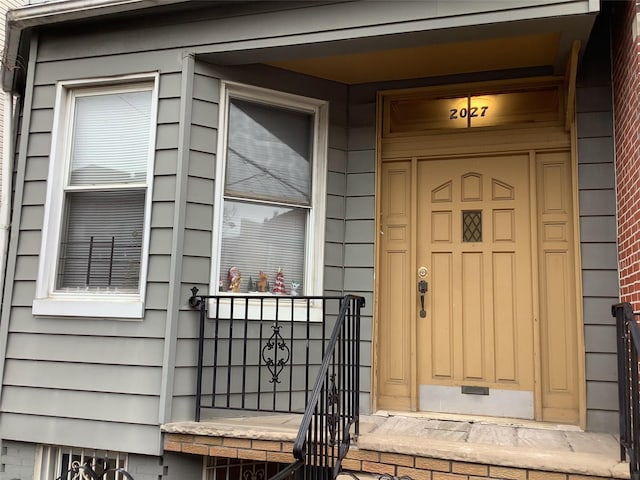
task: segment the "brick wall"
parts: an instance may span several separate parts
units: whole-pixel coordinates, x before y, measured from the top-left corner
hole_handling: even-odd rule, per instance
[[[640,117],[638,112],[639,104],[639,87],[640,61],[638,57],[640,51],[634,26],[640,2],[639,1],[613,2],[613,36],[612,40],[614,99],[614,128],[615,132],[617,206],[618,224],[617,228],[621,300],[631,302],[636,310],[640,309]]]
[[[0,480],[32,480],[34,475],[35,449],[35,444],[7,441],[3,441],[0,456]]]
[[[616,478],[628,478],[628,466],[620,464],[623,468],[618,471],[611,471],[605,476],[588,476],[576,473],[573,467],[562,465],[567,470],[562,472],[528,468],[516,468],[508,466],[465,462],[446,459],[351,448],[342,463],[344,472],[356,472],[356,478],[368,479],[367,474],[382,475],[386,474],[392,477],[407,477],[411,480],[581,480],[602,480]],[[294,462],[292,441],[268,440],[261,440],[227,437],[213,437],[185,434],[165,434],[164,451],[201,456],[216,456],[234,459],[252,460],[288,464]]]

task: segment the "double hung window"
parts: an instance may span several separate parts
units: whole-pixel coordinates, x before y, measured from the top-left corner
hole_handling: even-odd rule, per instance
[[[322,289],[322,259],[324,236],[324,210],[326,167],[326,103],[316,100],[233,84],[223,84],[221,123],[225,127],[219,153],[217,192],[212,282],[215,289],[226,293],[300,295],[320,294]]]
[[[35,314],[129,317],[142,317],[146,255],[148,241],[151,173],[155,125],[155,78],[146,77],[136,81],[107,86],[90,84],[63,84],[58,86],[57,113],[52,150],[41,259],[39,286],[34,304]]]

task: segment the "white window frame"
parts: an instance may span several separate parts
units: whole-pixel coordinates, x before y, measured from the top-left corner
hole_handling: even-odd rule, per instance
[[[311,155],[311,200],[307,223],[305,245],[304,274],[301,295],[323,295],[324,254],[326,207],[327,162],[328,150],[328,102],[321,100],[233,82],[222,81],[220,89],[219,122],[219,138],[217,152],[213,231],[210,289],[211,294],[231,297],[235,295],[252,295],[247,293],[219,292],[220,265],[219,260],[222,237],[222,226],[228,133],[229,102],[230,98],[259,103],[276,108],[286,108],[313,115],[313,147]],[[235,315],[252,314],[236,306]],[[220,313],[224,316],[224,302],[220,303]],[[304,312],[296,312],[293,317],[297,318]],[[269,312],[263,310],[263,314],[268,316]],[[256,301],[256,312],[260,308]],[[301,310],[306,310],[306,302]],[[280,320],[287,320],[280,315]]]
[[[31,312],[37,316],[69,316],[130,319],[142,319],[144,315],[144,305],[148,264],[151,208],[157,120],[159,73],[153,72],[108,78],[62,81],[57,83],[47,190],[43,224],[39,268],[35,296]],[[68,292],[56,290],[56,277],[61,237],[65,185],[71,161],[70,150],[73,130],[72,121],[76,93],[109,94],[121,92],[131,92],[151,90],[151,115],[149,137],[143,234],[138,292],[131,293],[111,292]]]

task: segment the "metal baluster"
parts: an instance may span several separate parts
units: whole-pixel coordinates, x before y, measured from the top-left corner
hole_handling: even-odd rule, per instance
[[[111,236],[111,240],[110,259],[109,264],[108,285],[111,286],[112,282],[113,259],[114,257],[115,240],[115,236]]]
[[[92,235],[90,238],[89,247],[89,249],[87,265],[86,282],[86,286],[89,286],[90,284],[91,265],[92,261],[93,246],[94,238]]]

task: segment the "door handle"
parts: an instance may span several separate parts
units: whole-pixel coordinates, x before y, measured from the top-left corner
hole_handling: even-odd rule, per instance
[[[420,315],[421,319],[426,317],[426,312],[424,306],[424,298],[425,294],[428,290],[428,285],[427,281],[423,280],[422,280],[418,282],[418,290],[420,294],[420,298],[421,306]]]

